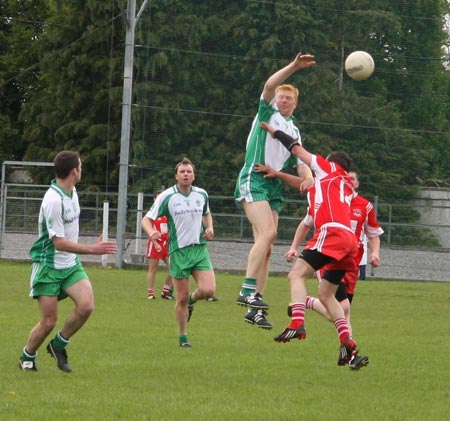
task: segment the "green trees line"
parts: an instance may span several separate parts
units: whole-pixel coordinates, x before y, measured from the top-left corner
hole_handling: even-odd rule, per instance
[[[299,87],[301,94],[297,115],[305,144],[311,151],[324,154],[337,149],[346,149],[362,172],[362,189],[366,195],[377,195],[386,200],[409,199],[417,189],[417,178],[450,179],[450,155],[448,125],[450,114],[450,84],[446,49],[449,36],[443,28],[449,7],[446,0],[358,0],[273,1],[241,0],[213,1],[154,0],[149,2],[137,26],[130,178],[131,189],[148,191],[172,182],[174,164],[186,154],[198,165],[198,183],[214,194],[232,195],[236,176],[242,163],[246,139],[265,79],[301,51],[315,54],[318,65],[295,75],[288,81]],[[79,149],[84,161],[84,183],[94,189],[117,189],[120,142],[125,25],[123,13],[124,2],[93,0],[75,2],[33,0],[22,2],[7,0],[0,4],[0,89],[2,97],[0,112],[0,160],[50,161],[60,149]],[[375,74],[367,81],[353,82],[343,71],[343,60],[353,50],[366,50],[375,58]]]

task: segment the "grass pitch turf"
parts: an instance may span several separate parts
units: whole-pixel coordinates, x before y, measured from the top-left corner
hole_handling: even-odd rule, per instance
[[[217,273],[217,302],[198,302],[188,329],[193,349],[181,349],[178,345],[172,302],[159,299],[150,302],[146,297],[146,271],[86,268],[94,286],[97,306],[89,321],[73,338],[67,349],[73,372],[69,374],[58,371],[54,360],[45,352],[46,341],[39,351],[37,373],[20,372],[17,362],[29,331],[39,318],[36,302],[27,298],[30,265],[0,261],[1,338],[0,413],[4,420],[187,420],[362,420],[450,420],[450,283],[360,280],[352,309],[353,331],[362,353],[370,356],[370,365],[356,372],[337,366],[338,342],[333,325],[312,312],[307,314],[307,339],[286,344],[275,343],[272,338],[287,325],[286,306],[289,300],[286,277],[270,277],[264,299],[271,304],[269,318],[275,325],[271,332],[244,323],[244,308],[234,304],[241,282],[241,276]],[[68,299],[60,303],[58,329],[73,304]],[[312,295],[317,291],[316,281],[310,280],[307,287]],[[162,287],[163,272],[157,276],[156,291]]]

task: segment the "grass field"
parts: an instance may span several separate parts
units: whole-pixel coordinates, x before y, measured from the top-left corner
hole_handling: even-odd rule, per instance
[[[272,307],[269,317],[275,327],[271,332],[243,323],[244,310],[234,303],[241,281],[241,276],[217,273],[219,302],[198,302],[188,328],[193,349],[179,349],[172,303],[160,299],[149,302],[146,298],[146,271],[86,267],[95,287],[96,309],[90,320],[72,340],[68,352],[73,371],[70,375],[59,371],[53,359],[41,348],[37,363],[38,373],[21,372],[18,368],[18,359],[29,331],[38,319],[37,304],[27,297],[29,264],[0,262],[1,338],[0,413],[3,420],[220,420],[450,420],[450,283],[375,281],[360,281],[353,307],[353,329],[362,353],[370,355],[370,365],[356,372],[337,365],[338,341],[333,326],[312,312],[307,315],[308,339],[284,344],[275,343],[272,337],[283,329],[288,320],[285,312],[288,299],[287,280],[283,277],[271,277],[265,296]],[[71,307],[70,301],[60,303],[60,324]],[[310,292],[316,292],[315,281],[308,283]],[[158,292],[163,279],[160,272],[157,282]]]

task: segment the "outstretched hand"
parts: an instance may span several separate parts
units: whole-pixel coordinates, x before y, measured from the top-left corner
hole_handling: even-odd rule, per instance
[[[298,53],[293,62],[296,69],[302,69],[310,67],[315,65],[316,64],[315,57],[314,55]]]
[[[117,251],[117,245],[115,241],[103,241],[103,237],[101,234],[97,239],[96,243],[93,246],[93,250],[92,254],[100,255],[107,254],[115,254]]]

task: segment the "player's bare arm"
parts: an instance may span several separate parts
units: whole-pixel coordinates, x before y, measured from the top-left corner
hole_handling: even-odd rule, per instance
[[[379,255],[380,245],[380,240],[378,236],[370,238],[369,238],[368,242],[368,246],[370,250],[369,258],[368,259],[370,264],[374,267],[378,267],[381,263]]]
[[[209,213],[203,216],[203,224],[205,228],[203,235],[203,237],[207,240],[212,240],[214,237],[213,221],[211,213]]]
[[[82,254],[91,254],[96,255],[111,254],[115,254],[117,251],[117,245],[115,241],[103,241],[102,236],[99,236],[94,244],[83,244],[71,241],[63,237],[56,237],[56,236],[52,238],[54,245],[57,250],[71,253]]]
[[[314,55],[298,53],[293,61],[286,66],[276,72],[269,77],[266,82],[264,88],[263,92],[263,96],[266,102],[270,102],[274,98],[275,94],[275,88],[279,85],[283,83],[287,78],[298,70],[310,67],[316,64],[314,60]]]
[[[309,166],[303,163],[297,166],[297,171],[299,176],[302,180],[299,187],[300,192],[305,193],[314,185],[314,178],[311,170]]]
[[[274,170],[272,167],[261,164],[256,164],[255,171],[258,172],[265,173],[264,178],[279,178],[290,187],[294,188],[298,190],[300,189],[301,185],[304,181],[304,178],[290,174],[279,171]],[[305,166],[309,171],[309,174],[311,174],[309,167]]]
[[[141,222],[141,225],[145,233],[146,233],[150,240],[157,240],[161,237],[161,233],[157,230],[154,228],[153,221],[149,218],[148,217],[144,216]]]
[[[306,237],[312,226],[307,225],[303,219],[297,228],[289,250],[285,254],[285,260],[288,262],[292,262],[298,253],[298,249]]]

